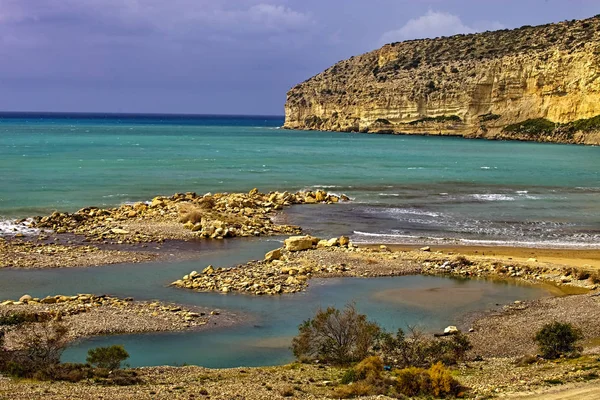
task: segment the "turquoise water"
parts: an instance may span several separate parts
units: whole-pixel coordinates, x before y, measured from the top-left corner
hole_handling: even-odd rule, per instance
[[[59,210],[72,211],[87,205],[107,206],[148,199],[156,195],[187,191],[205,192],[246,191],[256,187],[264,191],[321,188],[334,192],[343,192],[354,198],[354,203],[333,208],[299,208],[288,214],[290,220],[324,235],[351,234],[357,242],[419,242],[451,239],[460,243],[507,244],[542,246],[597,246],[600,242],[600,147],[514,142],[502,142],[453,138],[290,131],[277,129],[284,121],[276,117],[70,116],[4,116],[0,120],[0,220]],[[13,226],[0,223],[7,230]]]
[[[323,236],[349,234],[357,242],[429,242],[485,243],[551,246],[598,246],[600,242],[600,201],[599,148],[528,143],[479,141],[433,137],[412,137],[280,130],[283,119],[270,117],[39,115],[0,114],[0,235],[14,235],[13,219],[57,210],[72,211],[88,205],[109,206],[185,191],[207,192],[246,191],[258,186],[262,191],[319,188],[348,194],[354,200],[347,204],[292,207],[276,218]],[[69,348],[63,359],[82,362],[89,347],[117,343],[126,344],[132,366],[191,363],[213,367],[268,365],[291,361],[288,345],[299,324],[319,308],[355,302],[358,309],[391,330],[416,324],[425,329],[438,330],[457,321],[467,312],[489,309],[497,304],[543,296],[543,290],[482,281],[416,276],[391,278],[314,280],[306,293],[273,297],[256,297],[230,294],[196,293],[166,286],[192,270],[200,270],[209,264],[227,266],[262,258],[265,252],[281,245],[277,238],[245,240],[205,241],[198,247],[198,260],[107,266],[83,269],[24,270],[0,270],[0,299],[32,295],[90,293],[176,302],[243,313],[250,321],[234,328],[200,332],[114,336],[89,339]]]
[[[301,208],[289,213],[290,220],[324,235],[349,234],[358,242],[416,242],[449,239],[463,243],[504,244],[554,246],[597,246],[600,242],[600,147],[474,140],[452,138],[290,131],[277,129],[284,121],[275,117],[102,116],[8,115],[0,115],[0,220],[59,210],[72,211],[87,205],[107,206],[152,198],[156,195],[185,191],[205,192],[261,190],[295,190],[321,187],[333,192],[344,192],[354,198],[353,204],[332,208]],[[13,226],[0,223],[7,230]]]
[[[168,287],[170,282],[194,270],[200,270],[209,264],[230,265],[260,258],[265,252],[278,246],[278,242],[254,239],[211,242],[201,252],[201,259],[194,261],[104,266],[105,267],[43,270],[0,270],[0,298],[17,298],[26,292],[36,297],[53,294],[104,293],[120,297],[132,296],[140,301],[154,299],[219,309],[244,315],[249,321],[237,327],[200,332],[192,331],[176,333],[106,336],[83,341],[68,349],[64,356],[65,361],[84,362],[88,348],[113,344],[124,344],[131,356],[129,362],[133,366],[195,364],[210,367],[223,367],[273,365],[291,361],[293,357],[289,348],[291,339],[297,332],[297,326],[320,308],[333,305],[339,307],[354,301],[359,310],[392,331],[410,324],[429,330],[439,330],[458,321],[465,313],[493,308],[496,304],[541,297],[547,294],[541,289],[482,281],[420,276],[364,279],[360,278],[318,279],[311,281],[308,291],[298,294],[266,297],[215,293],[200,293]],[[410,298],[421,293],[430,300],[427,304],[415,305]]]

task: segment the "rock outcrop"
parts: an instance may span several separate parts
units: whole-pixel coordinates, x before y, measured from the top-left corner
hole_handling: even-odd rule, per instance
[[[453,135],[478,138],[527,140],[593,144],[600,144],[600,117],[594,118],[600,114],[600,15],[586,20],[571,21],[535,27],[526,26],[516,29],[388,44],[379,49],[341,62],[291,89],[287,95],[285,128],[382,133]]]

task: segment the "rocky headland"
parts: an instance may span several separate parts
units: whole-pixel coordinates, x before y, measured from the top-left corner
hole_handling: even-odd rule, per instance
[[[287,206],[302,204],[329,204],[350,200],[345,196],[332,195],[320,190],[293,193],[283,192],[260,193],[256,188],[248,193],[221,193],[200,195],[191,192],[179,193],[169,197],[159,196],[148,202],[140,202],[107,209],[87,207],[72,213],[55,212],[46,216],[38,216],[17,222],[38,235],[25,235],[20,233],[0,239],[0,267],[34,268],[87,266],[131,262],[144,262],[160,256],[160,245],[170,241],[189,241],[208,239],[220,240],[228,238],[273,235],[285,235],[301,233],[301,227],[275,224],[273,217]]]
[[[568,21],[540,26],[524,26],[518,29],[410,41],[388,44],[377,50],[342,61],[291,89],[288,93],[285,108],[285,128],[378,133],[452,135],[473,138],[508,139],[600,145],[600,15],[589,19]]]

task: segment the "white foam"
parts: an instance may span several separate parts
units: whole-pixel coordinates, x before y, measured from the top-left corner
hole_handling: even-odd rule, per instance
[[[478,200],[489,201],[514,201],[515,199],[516,198],[507,195],[501,194],[472,194],[470,196]]]
[[[400,195],[401,194],[393,193],[379,193],[379,196],[388,197],[399,197]]]
[[[29,219],[22,223],[17,224],[15,220],[0,220],[0,236],[13,236],[19,233],[28,236],[38,235],[41,231],[38,229],[30,227],[31,220]]]
[[[383,241],[387,243],[399,243],[436,244],[457,244],[470,245],[508,247],[554,248],[573,248],[600,249],[600,244],[596,243],[589,243],[562,241],[539,241],[497,240],[485,240],[475,239],[453,238],[433,237],[398,234],[374,233],[358,231],[353,231],[354,235],[359,236],[352,239],[356,243],[379,243]],[[361,236],[373,239],[361,239]]]
[[[413,208],[386,208],[382,209],[374,208],[367,210],[371,213],[385,213],[393,215],[415,215],[419,216],[440,217],[442,214],[434,212],[425,211]]]

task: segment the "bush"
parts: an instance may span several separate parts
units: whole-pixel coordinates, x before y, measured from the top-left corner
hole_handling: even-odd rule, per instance
[[[98,368],[103,368],[111,370],[116,370],[121,368],[121,363],[130,357],[129,355],[122,345],[114,345],[107,347],[100,347],[88,350],[88,354],[86,361],[90,364]]]
[[[366,358],[356,365],[353,369],[355,372],[356,380],[367,380],[372,382],[380,379],[384,367],[383,362],[381,358],[377,356],[371,356]]]
[[[555,123],[546,119],[542,118],[532,119],[526,120],[522,122],[509,125],[503,128],[503,132],[506,132],[522,134],[532,136],[550,135],[555,129],[557,127]]]
[[[343,399],[366,396],[375,394],[375,388],[371,385],[366,382],[357,382],[351,385],[345,385],[337,387],[334,391],[334,398],[338,398]]]
[[[21,329],[22,333],[16,340],[16,346],[19,350],[13,354],[26,368],[32,372],[42,369],[60,362],[60,358],[68,342],[67,333],[67,328],[56,322],[42,324],[27,324]]]
[[[461,386],[452,376],[449,370],[444,367],[442,363],[436,363],[428,370],[422,368],[412,367],[406,368],[395,372],[397,377],[396,386],[398,392],[404,395],[412,397],[417,396],[434,396],[437,398],[451,396],[455,396],[460,392]]]
[[[413,327],[409,327],[410,335],[407,337],[403,330],[399,329],[395,337],[388,333],[382,334],[381,347],[385,362],[400,368],[407,368],[413,366],[425,368],[440,361],[446,365],[453,365],[464,360],[466,354],[472,347],[466,335],[459,333],[451,336],[435,338],[436,337],[427,337],[421,332]]]
[[[15,346],[16,350],[7,350],[3,348],[0,358],[0,372],[4,372],[12,376],[23,377],[31,377],[37,372],[59,363],[61,355],[68,341],[66,328],[57,322],[41,324],[37,323],[24,324],[19,329],[19,334],[15,340]]]
[[[452,376],[449,370],[444,367],[442,363],[438,362],[429,369],[429,373],[431,385],[431,394],[436,397],[454,396],[460,392],[460,384]]]
[[[563,355],[575,355],[580,349],[575,346],[576,342],[582,338],[582,334],[579,329],[568,323],[553,322],[545,325],[537,332],[535,339],[544,358],[551,359],[555,359]]]
[[[409,367],[395,372],[397,378],[397,382],[396,384],[398,392],[411,397],[429,393],[431,384],[429,375],[425,369],[414,367]]]
[[[331,306],[324,311],[320,309],[314,318],[306,321],[299,328],[299,335],[293,339],[292,348],[294,355],[301,360],[310,360],[315,359],[325,362],[341,365],[345,365],[365,358],[376,342],[380,332],[380,327],[375,323],[368,321],[366,316],[358,313],[353,305],[348,305],[343,312]]]
[[[0,316],[0,326],[10,326],[19,325],[30,322],[44,322],[50,320],[51,315],[47,313],[16,312]]]

